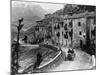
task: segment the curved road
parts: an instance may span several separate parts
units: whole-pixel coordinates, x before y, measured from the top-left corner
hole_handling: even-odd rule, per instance
[[[69,60],[65,61],[65,56],[67,56],[67,54],[68,48],[62,47],[62,49],[61,47],[62,51],[59,57],[57,57],[54,61],[42,68],[35,70],[33,70],[33,66],[32,65],[34,60],[35,62],[36,58],[35,56],[34,58],[33,52],[34,54],[34,49],[30,50],[27,54],[29,55],[24,56],[24,58],[28,57],[29,58],[25,61],[26,60],[22,61],[23,63],[22,64],[25,62],[29,62],[30,64],[29,63],[30,67],[25,71],[28,73],[33,73],[46,72],[61,71],[76,70],[78,70],[91,69],[93,62],[92,64],[91,58],[88,54],[80,50],[75,50],[76,57],[75,57],[74,61],[67,61]],[[24,64],[27,65],[29,64]]]

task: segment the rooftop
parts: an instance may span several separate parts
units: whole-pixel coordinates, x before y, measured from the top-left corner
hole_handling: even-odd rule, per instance
[[[96,16],[96,12],[85,12],[83,13],[78,14],[74,14],[71,16],[65,16],[64,19],[72,19],[85,17],[92,17]]]

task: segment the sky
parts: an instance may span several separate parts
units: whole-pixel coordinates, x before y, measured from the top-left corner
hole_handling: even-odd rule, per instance
[[[43,3],[35,2],[31,2],[25,1],[27,2],[23,1],[12,1],[12,6],[14,6],[18,4],[22,4],[27,5],[28,4],[35,5],[39,5],[48,13],[52,13],[58,10],[63,8],[64,6],[64,4],[59,4],[49,3],[45,3],[41,2]]]

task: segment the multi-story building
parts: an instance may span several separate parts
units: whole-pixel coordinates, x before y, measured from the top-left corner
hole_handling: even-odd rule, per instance
[[[54,36],[56,40],[54,40],[62,46],[67,46],[67,47],[71,46],[71,37],[68,37],[72,35],[70,34],[68,34],[72,31],[71,28],[68,23],[70,22],[70,20],[64,21],[64,18],[62,21],[56,22],[53,26],[53,28]],[[69,29],[68,27],[69,25]]]
[[[86,13],[75,14],[71,16],[67,16],[63,18],[65,19],[63,21],[59,21],[55,23],[52,25],[55,38],[57,40],[56,42],[60,43],[60,45],[69,47],[78,48],[83,48],[85,47],[86,48],[90,46],[88,45],[95,44],[95,37],[96,37],[95,33],[96,29],[96,25],[95,23],[96,17],[95,12],[84,12]]]

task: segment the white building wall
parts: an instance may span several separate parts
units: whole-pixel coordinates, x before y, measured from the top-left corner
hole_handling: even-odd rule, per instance
[[[77,19],[73,19],[73,47],[80,47],[80,40],[82,40],[82,44],[85,44],[86,42],[86,18],[81,18]],[[80,21],[80,26],[78,26],[78,24]],[[81,31],[81,36],[80,34]]]

